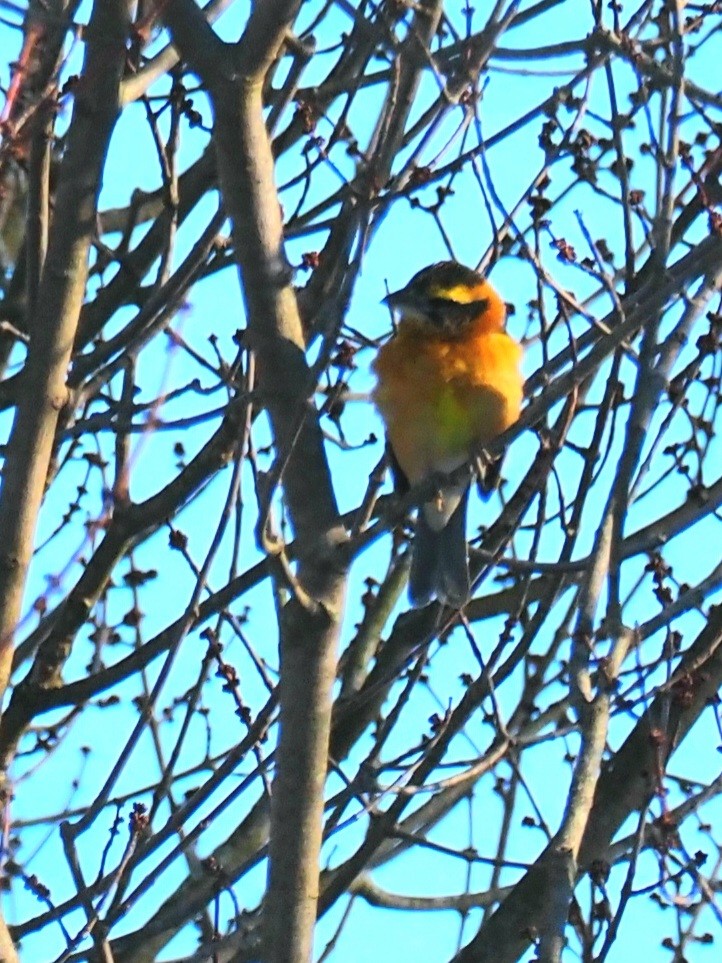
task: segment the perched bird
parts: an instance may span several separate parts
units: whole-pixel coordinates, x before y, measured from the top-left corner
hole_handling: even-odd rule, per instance
[[[446,476],[469,460],[477,448],[488,443],[517,420],[522,400],[523,378],[520,369],[522,347],[505,332],[506,307],[498,294],[482,275],[455,262],[441,262],[428,267],[416,274],[404,289],[388,295],[385,301],[399,318],[396,334],[380,349],[372,365],[378,380],[372,397],[384,421],[397,488],[404,489],[438,477],[439,491],[419,509],[413,546],[409,585],[410,602],[418,608],[434,599],[458,608],[468,600],[470,589],[466,535],[466,511],[470,478],[451,484]]]

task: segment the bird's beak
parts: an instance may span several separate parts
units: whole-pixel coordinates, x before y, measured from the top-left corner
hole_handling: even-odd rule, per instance
[[[408,299],[406,289],[402,289],[398,291],[390,293],[383,298],[382,303],[387,305],[392,311],[397,311],[403,309],[408,303]]]

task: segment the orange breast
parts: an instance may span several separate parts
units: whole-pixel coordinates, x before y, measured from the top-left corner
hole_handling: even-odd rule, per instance
[[[415,483],[434,472],[448,472],[464,462],[475,447],[490,441],[517,420],[522,400],[523,380],[520,370],[521,347],[502,330],[489,331],[486,325],[469,325],[463,337],[448,338],[443,331],[417,322],[402,322],[397,335],[380,350],[373,366],[379,380],[373,398],[387,426],[388,437],[400,466],[411,482]]]

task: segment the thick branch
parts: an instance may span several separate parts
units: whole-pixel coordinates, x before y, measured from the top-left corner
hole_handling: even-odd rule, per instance
[[[283,245],[283,222],[275,185],[273,156],[263,114],[262,83],[298,8],[294,0],[271,0],[256,7],[237,49],[237,60],[229,76],[228,57],[194,4],[182,0],[168,4],[167,19],[175,43],[209,87],[214,113],[214,137],[222,195],[231,219],[247,314],[249,345],[258,359],[259,393],[272,423],[277,457],[275,477],[282,479],[285,498],[297,539],[302,590],[309,597],[290,601],[282,615],[281,633],[280,727],[273,792],[268,894],[265,907],[266,959],[271,963],[306,963],[310,956],[318,893],[318,866],[336,651],[346,576],[334,549],[343,536],[313,397],[315,384],[305,359],[303,331]]]
[[[118,113],[118,91],[123,69],[129,22],[124,0],[96,3],[88,30],[88,43],[83,74],[78,83],[66,158],[63,162],[49,246],[32,326],[35,335],[30,344],[22,391],[8,446],[0,505],[0,530],[4,533],[0,564],[0,694],[6,687],[12,659],[12,643],[20,612],[38,514],[43,495],[58,416],[66,400],[66,376],[87,279],[89,246],[95,231],[97,202],[105,156]]]

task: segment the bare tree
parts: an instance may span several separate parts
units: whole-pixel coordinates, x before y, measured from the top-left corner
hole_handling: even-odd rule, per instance
[[[496,0],[493,4],[260,0],[250,9],[227,0],[93,0],[87,9],[77,0],[4,0],[0,28],[11,51],[0,148],[2,490],[0,494],[0,740],[7,909],[0,925],[0,958],[152,962],[179,945],[186,960],[301,962],[343,954],[355,918],[375,921],[378,906],[398,911],[382,925],[411,934],[418,918],[452,909],[456,963],[611,959],[611,951],[664,947],[680,963],[719,938],[720,837],[712,822],[722,783],[718,689],[722,679],[719,536],[722,234],[722,118],[714,49],[720,3]],[[368,401],[369,362],[391,325],[377,301],[427,263],[444,258],[471,263],[490,276],[509,304],[509,326],[526,347],[527,401],[521,420],[487,454],[507,453],[504,482],[470,540],[475,593],[463,611],[405,606],[409,513],[430,491],[381,495],[385,466],[380,425]],[[621,925],[653,898],[660,913],[635,943]],[[384,960],[385,928],[369,922],[363,956]],[[464,865],[464,891],[447,884],[446,866]],[[378,870],[397,867],[400,891],[381,886]]]

